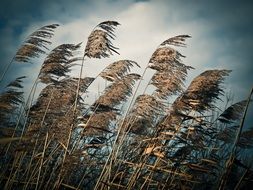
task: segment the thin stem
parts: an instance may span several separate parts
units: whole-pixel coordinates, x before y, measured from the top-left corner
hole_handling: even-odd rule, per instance
[[[82,76],[83,71],[83,67],[85,58],[85,53],[82,59],[82,61],[80,73],[79,77],[76,91],[76,95],[74,104],[73,115],[73,123],[71,125],[69,134],[67,142],[66,149],[64,153],[62,161],[61,168],[63,168],[63,165],[65,161],[67,154],[70,143],[72,132],[74,125],[74,123],[76,112],[78,100],[80,88],[80,84]],[[63,179],[59,179],[59,183],[55,185],[57,185],[57,187],[60,187],[61,184]]]
[[[102,181],[102,178],[107,178],[109,177],[105,174],[108,173],[107,170],[106,172],[107,166],[110,160],[111,159],[116,157],[116,155],[113,155],[115,151],[114,151],[117,145],[118,140],[123,127],[123,124],[129,111],[132,106],[132,105],[134,102],[135,97],[145,74],[148,68],[148,64],[141,75],[141,78],[132,96],[132,98],[129,104],[122,120],[122,124],[119,127],[117,135],[112,147],[112,150],[109,156],[108,157],[100,175],[94,188],[94,190],[98,190],[99,188],[100,181]],[[110,162],[110,166],[107,168],[110,170],[112,162]]]
[[[226,162],[226,166],[219,185],[219,190],[223,190],[224,189],[229,175],[231,170],[231,168],[235,158],[235,154],[238,142],[239,142],[243,126],[244,126],[244,121],[245,123],[246,116],[251,98],[253,92],[253,88],[252,88],[249,95],[246,106],[245,107],[244,113],[238,130],[233,144],[232,146],[232,150],[229,157],[228,161]]]
[[[35,189],[37,190],[38,188],[40,176],[42,168],[42,166],[44,158],[46,147],[47,142],[48,138],[48,133],[47,131],[46,135],[43,149],[42,156],[39,168],[38,172],[39,171],[36,183],[36,185]]]
[[[246,169],[241,177],[239,181],[236,185],[234,189],[235,190],[239,190],[241,183],[242,185],[243,180],[246,176],[249,170],[250,169]]]
[[[0,82],[2,82],[2,81],[10,67],[13,62],[15,58],[15,56],[14,56],[11,61],[7,64],[2,75],[0,79]]]
[[[41,171],[44,158],[46,147],[47,142],[48,138],[48,131],[47,131],[44,144],[43,149],[41,161],[39,168],[39,171],[36,183],[36,185],[35,189],[37,190],[39,182],[40,175]],[[52,91],[50,97],[50,99],[48,103],[44,114],[41,122],[41,127],[42,127],[47,113],[53,96],[53,92],[55,91]]]
[[[12,139],[15,135],[15,132],[17,129],[20,123],[22,117],[25,112],[25,110],[28,106],[28,110],[27,113],[25,117],[25,124],[24,122],[20,137],[22,137],[24,133],[25,128],[28,116],[32,102],[34,98],[35,92],[36,92],[37,82],[38,78],[37,78],[34,83],[31,89],[28,97],[24,107],[23,111],[20,112],[18,119],[15,126],[15,129],[12,135]],[[10,142],[7,147],[5,152],[5,156],[7,156],[7,154],[12,143],[13,142]]]

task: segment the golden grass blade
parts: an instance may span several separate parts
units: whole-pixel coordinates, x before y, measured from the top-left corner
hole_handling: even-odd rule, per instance
[[[14,137],[10,138],[0,138],[0,144],[5,144],[15,141],[26,140],[29,138],[21,137]]]

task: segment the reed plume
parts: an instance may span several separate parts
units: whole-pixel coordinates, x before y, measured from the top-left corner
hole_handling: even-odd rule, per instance
[[[87,123],[79,125],[79,126],[83,126],[85,127],[84,131],[86,131],[85,134],[90,134],[90,133],[94,134],[94,132],[98,133],[109,132],[109,125],[111,121],[115,120],[117,115],[121,113],[118,112],[117,106],[121,103],[127,100],[127,99],[131,94],[133,86],[136,80],[137,80],[141,77],[137,74],[131,73],[124,76],[120,79],[118,79],[105,89],[103,94],[98,98],[92,106],[93,113],[85,116],[86,120]]]
[[[242,114],[243,111],[246,105],[247,101],[245,100],[238,102],[228,107],[225,111],[221,113],[218,119],[220,121],[224,123],[232,123],[236,121],[241,118]]]
[[[228,74],[232,71],[228,70],[207,70],[195,78],[191,83],[185,92],[179,97],[177,99],[174,103],[175,108],[179,110],[193,110],[198,112],[202,112],[214,107],[214,101],[220,98],[218,96],[223,94],[223,91],[221,85],[224,80],[224,77],[228,76]]]
[[[131,132],[137,134],[142,135],[146,134],[146,135],[153,130],[157,121],[163,116],[165,109],[165,105],[154,97],[150,95],[144,94],[139,96],[138,96],[132,108],[129,113],[124,122],[124,128],[125,128]]]
[[[114,47],[112,44],[111,40],[113,40],[115,36],[114,32],[115,28],[116,27],[120,24],[119,23],[115,21],[106,21],[97,25],[90,35],[89,35],[85,50],[85,56],[89,57],[90,58],[97,58],[108,57],[113,54],[111,53],[113,52],[117,54],[119,54],[117,51],[118,48]]]
[[[24,100],[23,97],[23,92],[19,90],[23,88],[24,87],[20,84],[22,83],[22,79],[27,78],[24,76],[16,78],[14,81],[13,81],[8,84],[5,88],[3,92],[1,92],[0,97],[0,114],[1,126],[8,125],[4,127],[6,127],[10,126],[6,123],[11,121],[11,118],[15,112],[16,109],[22,104]]]
[[[106,67],[106,69],[100,73],[100,76],[106,80],[110,81],[112,82],[118,80],[116,79],[120,79],[128,72],[129,72],[131,67],[135,66],[140,67],[136,62],[129,60],[120,60],[113,63]]]
[[[231,71],[227,70],[209,70],[204,72],[195,78],[193,80],[187,89],[179,96],[176,99],[172,105],[169,112],[163,119],[158,126],[161,130],[166,129],[177,131],[181,128],[182,123],[188,120],[194,121],[201,122],[196,116],[195,117],[193,111],[200,113],[207,111],[214,107],[214,101],[219,99],[220,94],[221,96],[223,91],[221,85],[224,79]]]
[[[29,131],[42,131],[49,127],[49,137],[54,136],[54,138],[59,140],[65,142],[68,135],[69,127],[73,121],[73,112],[71,111],[73,108],[72,106],[75,100],[76,94],[77,83],[78,79],[76,78],[67,78],[59,81],[58,83],[49,85],[43,89],[35,104],[31,108],[29,116],[29,120],[31,124]],[[81,80],[81,84],[80,86],[81,92],[85,92],[88,87],[92,82],[95,79],[88,77]],[[46,110],[46,117],[44,120],[45,125],[41,126],[41,122],[44,116]],[[81,101],[81,98],[79,96],[78,101]],[[81,112],[81,107],[77,109]]]
[[[238,144],[239,147],[245,149],[252,149],[253,147],[253,128],[249,128],[249,129],[242,132],[240,136],[240,138]]]
[[[47,25],[40,28],[27,37],[25,41],[17,51],[15,55],[12,59],[6,66],[4,70],[0,79],[0,81],[2,81],[11,65],[13,61],[22,62],[29,62],[33,58],[37,58],[42,54],[46,54],[45,50],[48,50],[47,45],[51,45],[51,41],[49,41],[52,37],[54,34],[54,30],[60,25],[56,24],[50,24],[52,25]]]
[[[40,28],[34,32],[30,35],[29,35],[27,39],[18,50],[15,55],[14,58],[15,61],[22,62],[29,62],[31,58],[38,58],[40,54],[44,54],[46,53],[44,49],[48,49],[46,46],[51,44],[52,43],[48,40],[51,39],[54,34],[54,30],[60,25],[56,24],[52,24],[50,25],[44,26]]]
[[[112,108],[124,101],[128,99],[126,98],[131,95],[133,86],[135,82],[135,81],[140,79],[140,75],[132,73],[126,75],[121,79],[117,80],[112,84],[106,88],[104,94],[103,94],[96,100],[95,104],[99,105],[99,107]]]
[[[79,127],[83,128],[83,135],[88,136],[96,135],[100,135],[104,133],[111,133],[109,126],[110,126],[111,122],[116,120],[117,115],[118,114],[112,111],[105,111],[103,112],[98,112],[90,115],[86,115],[84,121],[82,121],[82,123],[78,125]],[[85,124],[84,122],[85,120]]]
[[[74,65],[76,61],[81,60],[81,58],[77,57],[73,57],[75,52],[75,51],[79,49],[81,44],[73,45],[75,44],[62,44],[53,49],[45,59],[40,70],[39,77],[40,81],[47,84],[51,82],[57,82],[57,79],[61,77],[67,77],[66,73],[71,71],[70,68]]]
[[[180,53],[168,45],[180,46],[184,46],[187,44],[183,43],[185,39],[191,37],[187,35],[181,35],[170,38],[162,43],[160,45],[152,55],[149,61],[149,68],[156,70],[156,72],[151,79],[150,85],[151,84],[157,88],[154,95],[161,99],[165,99],[172,95],[182,92],[184,86],[183,84],[185,80],[187,75],[187,71],[193,67],[183,65],[181,58],[185,57]]]

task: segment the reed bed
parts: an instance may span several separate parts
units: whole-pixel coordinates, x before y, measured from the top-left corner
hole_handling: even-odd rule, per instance
[[[7,65],[2,77],[7,77],[9,65],[13,62],[31,62],[42,54],[47,54],[32,88],[28,100],[24,101],[22,80],[26,77],[17,77],[0,92],[0,133],[1,169],[0,182],[1,189],[129,189],[225,189],[245,189],[253,184],[253,161],[252,157],[253,139],[253,128],[244,127],[252,92],[243,100],[235,103],[227,99],[227,106],[223,111],[219,106],[219,101],[223,99],[225,87],[223,83],[231,71],[222,69],[207,70],[194,78],[188,87],[184,86],[188,73],[193,67],[183,63],[184,56],[177,47],[186,47],[186,40],[191,37],[187,35],[179,35],[163,41],[154,52],[146,66],[142,75],[132,72],[133,68],[141,66],[134,61],[126,59],[113,62],[109,65],[95,78],[83,77],[83,66],[86,60],[93,58],[100,59],[119,54],[119,49],[112,44],[116,37],[114,32],[120,24],[115,21],[104,21],[96,26],[87,38],[86,46],[83,55],[76,54],[81,49],[81,44],[61,44],[51,50],[46,47],[51,44],[50,40],[54,35],[54,30],[60,25],[56,24],[44,26],[33,33],[27,38],[17,51],[12,61]],[[83,102],[90,86],[99,76],[109,83],[98,98],[88,106]],[[148,69],[155,71],[148,84],[144,93],[138,93],[143,79]],[[46,86],[41,90],[39,97],[34,100],[34,94],[38,83],[42,83]],[[81,65],[79,76],[73,77],[69,75],[73,67]],[[146,91],[149,86],[153,86],[152,91]]]

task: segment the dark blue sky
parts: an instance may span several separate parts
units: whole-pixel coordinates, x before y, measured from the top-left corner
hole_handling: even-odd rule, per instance
[[[215,0],[172,0],[136,1],[132,0],[126,1],[120,1],[106,0],[102,1],[62,0],[0,0],[0,54],[1,58],[0,67],[1,72],[4,66],[9,62],[24,39],[29,33],[45,24],[60,23],[62,26],[55,40],[55,44],[64,43],[76,43],[81,41],[85,41],[89,33],[96,24],[104,20],[112,19],[121,22],[122,26],[119,33],[117,33],[119,46],[121,50],[121,57],[115,57],[115,59],[124,58],[130,58],[136,61],[144,67],[150,56],[159,43],[172,35],[176,35],[186,33],[194,36],[189,42],[188,48],[182,51],[187,57],[186,62],[197,69],[190,74],[189,79],[191,79],[206,69],[219,68],[232,69],[233,71],[226,83],[226,87],[233,92],[236,100],[245,99],[253,84],[253,10],[253,1]],[[5,81],[2,85],[20,75],[33,75],[39,69],[39,65],[26,65],[14,64],[8,73]],[[88,69],[91,69],[90,73],[95,73],[97,68],[104,67],[100,64]],[[27,79],[27,83],[32,83],[32,77]]]

